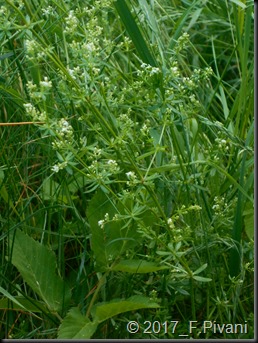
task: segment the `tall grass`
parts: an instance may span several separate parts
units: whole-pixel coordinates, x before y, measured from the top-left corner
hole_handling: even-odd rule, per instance
[[[254,241],[253,222],[253,111],[253,6],[251,1],[137,1],[29,1],[17,2],[0,0],[0,18],[1,22],[0,49],[1,76],[0,81],[1,144],[0,184],[1,266],[0,301],[2,338],[177,338],[187,333],[194,338],[253,338],[253,245]],[[203,321],[248,325],[248,331],[229,332],[202,328]],[[139,330],[132,335],[126,326],[131,320],[139,322]],[[196,321],[199,329],[189,333],[189,321]],[[153,323],[150,330],[145,330],[148,322]],[[180,321],[174,328],[173,321]]]

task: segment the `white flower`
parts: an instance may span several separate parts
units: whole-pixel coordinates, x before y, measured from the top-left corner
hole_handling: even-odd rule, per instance
[[[102,229],[104,226],[105,221],[103,220],[99,220],[98,223],[98,227],[99,225]]]
[[[30,103],[28,103],[24,104],[24,105],[26,112],[27,115],[31,116],[33,120],[38,121],[39,119],[40,114],[38,110]]]
[[[130,180],[131,179],[135,179],[136,177],[135,173],[131,171],[130,171],[126,173],[127,178]]]
[[[102,150],[96,147],[95,146],[93,152],[96,157],[99,157],[101,155],[102,151]]]
[[[67,161],[63,161],[62,163],[59,163],[53,166],[51,169],[53,172],[58,173],[58,172],[66,167],[67,167],[68,163]]]
[[[44,16],[48,17],[52,15],[53,16],[57,15],[56,14],[55,9],[51,6],[46,7],[48,8],[43,8],[42,11],[43,16]]]
[[[26,40],[25,43],[27,50],[28,54],[30,55],[34,55],[35,52],[37,52],[38,48],[37,49],[37,44],[35,40]]]
[[[155,67],[152,67],[150,71],[150,75],[158,74],[160,72],[159,68]]]
[[[93,42],[88,42],[90,43],[84,44],[84,48],[91,52],[95,51],[96,49],[96,48]]]
[[[51,169],[53,172],[58,173],[60,169],[58,165],[54,165]]]
[[[46,77],[44,77],[44,81],[40,81],[40,86],[41,86],[45,88],[51,88],[52,86],[52,82],[47,80],[49,79]]]
[[[77,79],[76,78],[75,74],[74,76],[75,72],[73,69],[68,69],[68,71],[70,75],[73,79]]]
[[[168,226],[172,229],[175,227],[173,222],[172,218],[169,218],[167,221]]]
[[[0,9],[0,15],[6,15],[7,11],[7,8],[5,6],[1,6]]]

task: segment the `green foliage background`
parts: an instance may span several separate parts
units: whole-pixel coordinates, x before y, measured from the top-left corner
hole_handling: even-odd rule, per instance
[[[1,269],[0,288],[1,338],[27,339],[32,338],[117,338],[174,339],[187,332],[190,319],[200,323],[199,329],[192,333],[192,338],[254,338],[254,211],[253,207],[254,147],[254,8],[252,0],[238,0],[110,1],[1,0],[0,5],[0,216]],[[248,323],[248,332],[226,333],[202,332],[201,323],[205,320],[220,323]],[[160,323],[159,329],[144,334],[145,321]],[[127,323],[137,320],[140,329],[134,334],[128,332]],[[180,325],[173,331],[172,323],[165,331],[166,322],[178,321]]]

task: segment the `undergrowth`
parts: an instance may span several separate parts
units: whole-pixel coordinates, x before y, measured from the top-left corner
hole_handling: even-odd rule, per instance
[[[253,71],[253,3],[249,1],[123,1],[6,0],[0,2],[0,69],[1,151],[0,155],[1,295],[0,301],[2,338],[113,338],[183,338],[187,335],[194,338],[253,338],[254,307],[254,241],[253,178],[254,174]]]

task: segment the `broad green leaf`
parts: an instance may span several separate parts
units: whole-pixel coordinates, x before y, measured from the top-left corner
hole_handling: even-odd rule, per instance
[[[159,308],[159,305],[151,300],[152,299],[142,296],[132,296],[126,300],[116,299],[112,301],[105,303],[95,305],[93,309],[92,310],[92,315],[95,321],[101,322],[113,317],[121,313],[147,308]]]
[[[78,307],[75,307],[71,308],[66,316],[63,320],[59,328],[58,339],[89,339],[93,335],[97,328],[98,323],[90,321],[87,317],[82,315]]]
[[[124,220],[112,221],[115,214],[120,214],[124,215],[125,210],[123,204],[118,204],[113,203],[109,196],[99,189],[90,201],[87,213],[88,218],[92,235],[91,236],[91,246],[95,256],[96,262],[96,270],[101,271],[105,271],[111,262],[129,248],[135,247],[139,242],[140,238],[140,234],[136,231],[132,219],[129,224],[129,219]],[[102,227],[99,223],[100,221],[104,220],[106,214],[108,214],[110,221]]]
[[[165,269],[169,268],[165,266],[161,266],[154,262],[149,262],[142,260],[122,260],[112,268],[112,271],[119,271],[131,273],[147,273],[154,272]]]
[[[50,178],[46,178],[43,182],[42,185],[41,197],[45,200],[57,199],[57,197],[60,191],[60,186],[57,182]]]
[[[20,296],[11,297],[14,299],[6,298],[1,298],[0,301],[0,309],[11,309],[17,311],[25,311],[39,313],[47,311],[47,310],[44,304],[34,299],[28,298],[28,299],[21,296]]]
[[[86,185],[86,182],[87,180],[85,175],[82,175],[78,173],[73,176],[73,181],[70,182],[68,186],[70,192],[73,194]]]
[[[12,256],[11,262],[20,272],[24,280],[41,298],[45,303],[50,311],[59,311],[69,302],[70,296],[70,292],[61,277],[56,274],[56,259],[53,252],[43,245],[34,240],[19,230],[16,230],[16,232],[13,236],[14,240]]]
[[[106,250],[106,241],[105,232],[98,223],[101,220],[103,220],[106,213],[110,213],[108,214],[112,216],[111,212],[114,213],[106,195],[102,191],[98,191],[93,197],[90,202],[88,208],[87,215],[89,222],[92,235],[91,238],[91,247],[94,253],[96,262],[96,266],[97,270],[105,270],[108,264],[108,258]]]
[[[42,184],[41,195],[44,201],[45,200],[54,200],[60,203],[68,204],[69,202],[69,197],[73,197],[69,194],[67,194],[68,190],[64,187],[63,187],[58,183],[51,178],[50,179],[49,177],[44,180]]]

